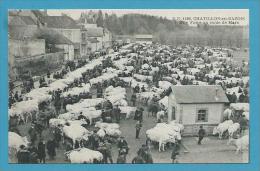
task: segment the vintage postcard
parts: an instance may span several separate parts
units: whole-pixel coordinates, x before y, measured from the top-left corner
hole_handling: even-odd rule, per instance
[[[8,11],[9,89],[9,163],[16,163],[248,163],[249,147],[249,62],[249,10],[170,10],[149,9],[121,10],[104,9],[96,10],[83,9],[77,10],[24,10],[14,9]]]
[[[3,58],[6,69],[4,77],[6,87],[1,88],[5,99],[3,106],[3,142],[2,162],[7,169],[20,168],[32,165],[40,169],[52,169],[64,166],[86,167],[90,170],[108,163],[104,168],[121,166],[134,167],[141,163],[144,168],[156,163],[158,167],[193,167],[199,169],[200,164],[225,164],[240,165],[242,170],[256,163],[256,145],[259,141],[257,117],[258,108],[255,102],[259,101],[259,93],[255,93],[259,84],[255,77],[259,76],[256,57],[259,51],[252,42],[259,43],[256,39],[258,25],[250,15],[259,13],[256,9],[237,7],[215,8],[211,7],[181,8],[176,9],[172,6],[155,8],[138,6],[128,8],[124,5],[97,8],[97,5],[77,7],[71,7],[64,5],[47,8],[43,6],[31,7],[25,4],[19,8],[9,4],[6,9],[4,31],[5,40]],[[225,168],[220,165],[220,170]],[[72,170],[68,167],[64,170]]]

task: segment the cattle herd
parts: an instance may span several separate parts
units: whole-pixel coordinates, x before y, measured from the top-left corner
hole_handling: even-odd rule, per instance
[[[19,163],[26,163],[25,159],[21,159],[21,151],[29,150],[30,154],[35,153],[36,158],[31,161],[38,162],[46,156],[39,154],[40,145],[36,146],[36,143],[47,141],[47,151],[50,156],[55,156],[55,148],[60,148],[61,144],[65,146],[64,155],[70,163],[105,163],[104,158],[110,158],[106,144],[116,144],[123,135],[120,126],[120,119],[133,119],[143,123],[143,111],[147,109],[149,117],[155,117],[159,122],[152,128],[145,131],[148,140],[159,143],[159,151],[164,151],[165,144],[181,142],[182,137],[183,125],[174,121],[167,123],[165,119],[168,107],[168,96],[172,85],[221,85],[225,91],[230,103],[223,113],[224,119],[213,131],[213,135],[219,134],[219,138],[229,137],[228,144],[234,144],[237,148],[237,152],[241,151],[248,147],[249,138],[247,133],[249,120],[249,64],[245,60],[238,65],[233,62],[237,59],[232,54],[235,49],[204,47],[191,46],[191,45],[175,47],[157,44],[143,44],[131,43],[117,48],[113,53],[102,55],[94,55],[88,60],[80,64],[75,62],[76,67],[64,66],[64,72],[61,77],[52,79],[50,75],[42,80],[40,86],[33,89],[29,92],[21,95],[21,98],[14,100],[9,106],[8,112],[9,126],[9,155],[16,155]],[[44,139],[42,132],[48,129],[53,138]],[[24,125],[30,125],[29,130],[25,133],[18,128]],[[128,148],[119,146],[119,152],[124,148]],[[46,153],[44,148],[41,152]]]

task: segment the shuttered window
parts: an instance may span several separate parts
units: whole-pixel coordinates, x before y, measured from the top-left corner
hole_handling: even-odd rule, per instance
[[[196,122],[207,122],[208,120],[208,109],[198,109],[197,111],[197,115]]]

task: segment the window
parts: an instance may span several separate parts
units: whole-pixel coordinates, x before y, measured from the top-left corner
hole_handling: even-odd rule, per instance
[[[175,107],[172,107],[172,120],[175,120],[176,119],[175,114]]]
[[[207,122],[208,120],[208,109],[198,109],[197,112],[197,122]]]

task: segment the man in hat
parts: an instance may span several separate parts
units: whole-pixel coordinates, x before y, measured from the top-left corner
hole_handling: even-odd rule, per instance
[[[179,155],[179,147],[178,143],[175,143],[173,147],[173,150],[171,155],[172,163],[175,163],[176,161],[177,155]]]
[[[145,92],[146,91],[144,85],[143,85],[141,89],[142,92]]]
[[[107,153],[107,149],[104,143],[102,142],[100,142],[99,144],[99,148],[98,146],[97,151],[99,151],[103,156],[102,164],[103,163],[107,163],[107,156],[108,158]]]
[[[135,88],[135,92],[138,93],[140,92],[140,88],[138,83],[137,86]]]
[[[143,120],[143,112],[144,110],[141,106],[139,110],[140,111],[139,114],[139,119],[138,119],[141,123]]]
[[[24,145],[21,145],[19,151],[18,149],[17,155],[18,163],[25,164],[25,163],[29,163],[29,154],[30,156],[29,152]]]
[[[36,142],[37,136],[37,132],[35,128],[35,123],[32,123],[30,129],[29,127],[28,133],[31,139],[31,143],[34,144],[35,140]]]
[[[138,120],[136,124],[136,139],[139,139],[139,135],[142,125],[140,121]]]
[[[121,111],[118,105],[117,104],[115,110],[114,108],[115,119],[116,117],[116,122],[119,123],[120,121],[120,113]]]
[[[126,155],[122,152],[120,153],[119,154],[117,160],[117,164],[125,164],[126,162]]]
[[[150,164],[154,163],[153,162],[153,159],[151,154],[149,150],[149,147],[147,145],[143,144],[142,146],[138,151],[138,155],[140,155],[143,159],[145,162],[145,163]]]
[[[104,141],[104,144],[106,148],[106,152],[107,158],[112,165],[113,162],[111,150],[112,148],[111,142],[110,144],[106,138]]]
[[[19,96],[18,91],[16,91],[14,97],[14,98],[17,102],[19,100]]]
[[[133,93],[131,97],[131,100],[133,104],[133,106],[135,106],[136,100],[137,96],[136,98],[136,93]]]
[[[145,158],[146,151],[148,151],[148,148],[144,143],[140,149],[139,147],[139,151],[138,149],[137,154],[141,156],[143,158]]]
[[[201,145],[201,142],[204,137],[206,134],[205,128],[204,130],[202,125],[201,124],[198,134],[199,139],[198,140],[198,145]]]
[[[37,151],[40,164],[41,163],[45,163],[46,154],[45,149],[46,148],[45,141],[43,141],[42,138],[38,144],[38,148]]]
[[[127,141],[125,140],[123,136],[121,136],[118,142],[117,147],[118,145],[119,150],[124,149],[126,149],[126,153],[128,154],[128,150],[129,150]]]
[[[29,162],[33,164],[37,164],[38,162],[38,153],[37,149],[33,144],[29,149]]]
[[[47,145],[47,150],[50,160],[54,160],[54,159],[56,155],[56,146],[55,139],[51,139],[53,140],[48,140]]]
[[[242,136],[247,128],[248,121],[247,120],[245,116],[246,115],[242,115],[240,119],[239,118],[240,129],[240,133]]]
[[[103,90],[101,84],[99,83],[97,87],[97,98],[102,98],[103,92]]]

